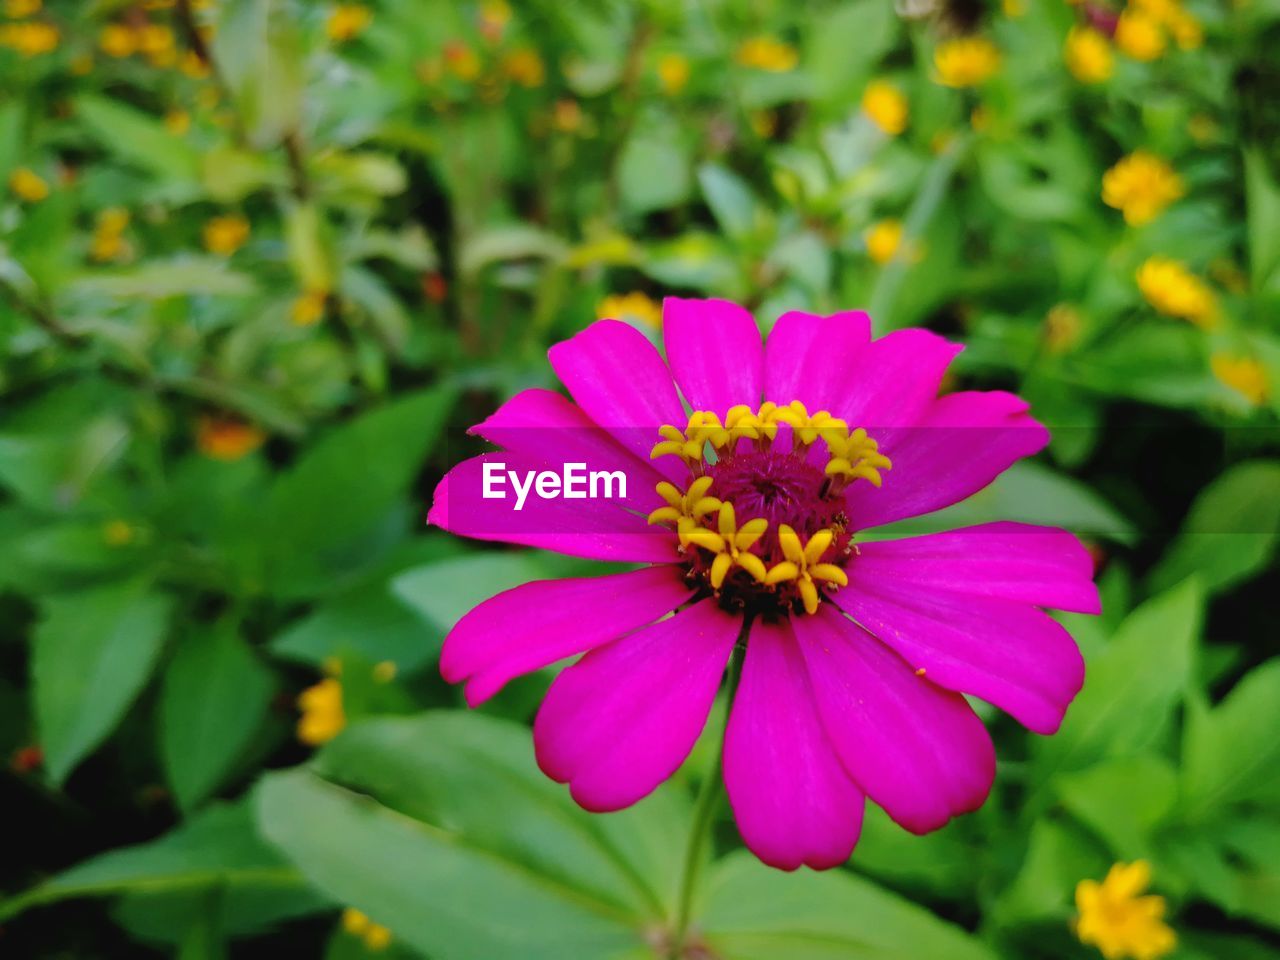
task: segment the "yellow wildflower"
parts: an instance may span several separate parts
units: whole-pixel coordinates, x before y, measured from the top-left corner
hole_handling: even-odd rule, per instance
[[[1149,15],[1136,8],[1127,8],[1118,19],[1113,39],[1117,47],[1131,58],[1142,61],[1150,61],[1156,59],[1164,52],[1166,45],[1165,35],[1158,21]]]
[[[148,23],[138,31],[138,51],[145,55],[153,66],[164,68],[174,65],[177,61],[177,55],[174,35],[171,29],[160,24]]]
[[[1182,179],[1164,160],[1144,150],[1138,150],[1119,161],[1104,174],[1102,181],[1102,199],[1107,205],[1122,211],[1126,223],[1132,226],[1141,226],[1153,220],[1170,204],[1184,195],[1185,189]]]
[[[335,738],[346,725],[346,719],[340,681],[334,677],[328,677],[302,691],[296,700],[301,713],[296,730],[298,740],[308,745],[317,746]]]
[[[681,92],[686,86],[691,74],[691,69],[687,58],[680,54],[670,53],[663,56],[659,61],[657,67],[657,72],[660,84],[664,93],[672,97]]]
[[[1090,84],[1102,82],[1110,78],[1114,69],[1114,60],[1110,44],[1105,36],[1098,31],[1089,27],[1076,26],[1071,29],[1066,40],[1064,59],[1069,70],[1075,78],[1083,83]]]
[[[522,47],[507,54],[503,60],[503,70],[510,79],[521,86],[528,88],[541,87],[545,81],[546,72],[544,62],[537,51],[529,47]]]
[[[130,56],[138,50],[138,37],[132,29],[122,24],[112,23],[104,26],[99,35],[99,48],[110,57],[121,58]]]
[[[884,219],[872,225],[865,233],[865,239],[867,251],[872,260],[879,264],[884,264],[890,261],[900,248],[903,234],[903,225],[898,219]]]
[[[371,921],[369,917],[360,911],[353,908],[348,908],[343,911],[342,918],[342,924],[345,931],[350,934],[361,939],[369,951],[375,952],[383,950],[390,944],[392,938],[389,929]]]
[[[323,318],[328,298],[327,291],[320,289],[312,289],[304,292],[295,299],[291,307],[290,316],[292,323],[297,326],[304,327],[314,325]]]
[[[868,84],[861,99],[861,109],[885,134],[895,136],[903,132],[907,125],[909,109],[907,99],[898,87],[884,80],[874,80]]]
[[[337,43],[346,42],[354,39],[366,29],[372,20],[372,13],[368,7],[362,4],[344,3],[336,6],[330,14],[326,22],[326,31],[329,38]]]
[[[239,420],[224,417],[202,416],[197,423],[196,444],[200,452],[210,458],[229,462],[240,459],[259,448],[265,440],[265,434],[258,428]]]
[[[1251,405],[1258,406],[1264,403],[1270,395],[1270,386],[1265,368],[1256,360],[1250,357],[1238,357],[1216,352],[1211,358],[1211,369],[1216,379],[1226,386],[1243,395]]]
[[[580,130],[583,124],[583,115],[580,104],[575,100],[565,98],[556,101],[553,108],[552,118],[553,126],[558,130],[565,133],[574,133]]]
[[[6,0],[4,7],[5,16],[12,19],[19,19],[31,16],[39,12],[43,6],[41,0]]]
[[[49,187],[46,181],[29,168],[21,167],[14,170],[9,178],[8,185],[12,193],[25,202],[34,203],[44,200],[49,194]]]
[[[1139,860],[1131,864],[1116,863],[1101,883],[1090,879],[1083,880],[1077,885],[1075,897],[1079,916],[1076,925],[1076,935],[1082,943],[1097,947],[1107,960],[1157,960],[1171,952],[1176,946],[1176,933],[1163,921],[1166,905],[1163,896],[1143,894],[1150,882],[1151,870],[1148,862]]]
[[[245,218],[237,214],[214,217],[206,223],[203,229],[203,241],[207,250],[218,255],[229,256],[235,253],[248,239],[250,232],[250,225]]]
[[[632,319],[652,328],[660,329],[662,322],[662,309],[659,303],[642,292],[635,291],[625,294],[612,294],[605,297],[597,306],[597,319]]]
[[[979,85],[995,73],[1000,66],[1000,51],[988,38],[977,36],[968,36],[948,40],[938,45],[934,57],[938,80],[946,86],[959,88]]]
[[[1204,328],[1215,325],[1218,314],[1217,300],[1211,288],[1202,280],[1190,272],[1181,262],[1163,256],[1153,256],[1143,263],[1136,275],[1138,287],[1147,301],[1159,312],[1168,316],[1184,319]]]
[[[98,215],[90,247],[90,255],[93,260],[99,262],[106,262],[123,258],[128,252],[128,245],[123,236],[125,230],[129,224],[130,216],[129,212],[122,208],[108,208]]]
[[[9,47],[27,58],[34,57],[51,52],[57,48],[59,41],[59,32],[52,24],[35,21],[9,24],[0,27],[0,46]]]
[[[1168,29],[1180,49],[1187,50],[1195,49],[1201,46],[1203,42],[1203,29],[1199,21],[1184,11],[1178,10],[1167,24]]]
[[[749,68],[770,72],[787,72],[795,69],[799,61],[798,53],[793,46],[770,36],[756,36],[745,41],[738,47],[736,58],[739,64]]]
[[[184,75],[194,79],[203,79],[209,77],[211,72],[208,64],[194,51],[189,50],[183,54],[179,62],[179,68]]]

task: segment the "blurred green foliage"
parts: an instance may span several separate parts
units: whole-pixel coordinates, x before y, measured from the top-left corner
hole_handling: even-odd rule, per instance
[[[441,637],[473,603],[523,581],[582,570],[580,561],[477,548],[419,528],[432,484],[460,454],[448,441],[520,387],[552,384],[544,348],[609,312],[656,336],[656,300],[666,293],[722,296],[748,303],[766,328],[783,309],[869,308],[878,331],[923,324],[966,342],[955,382],[1018,389],[1055,433],[1049,452],[968,501],[896,532],[1007,518],[1067,526],[1095,543],[1107,613],[1066,619],[1089,660],[1089,681],[1056,738],[1038,739],[990,713],[1002,761],[993,797],[982,810],[926,837],[911,837],[872,809],[850,870],[789,877],[746,856],[726,816],[695,900],[693,959],[1096,957],[1072,936],[1074,887],[1117,861],[1150,860],[1184,958],[1280,958],[1280,661],[1276,661],[1275,552],[1280,505],[1280,147],[1280,5],[1273,0],[1114,3],[833,0],[810,4],[650,1],[313,4],[299,0],[5,0],[0,30],[0,623],[0,789],[12,835],[0,867],[0,954],[18,956],[420,955],[474,960],[667,956],[691,796],[716,725],[674,783],[626,813],[591,817],[535,769],[526,725],[549,677],[526,678],[474,716],[434,672]],[[1104,179],[1137,150],[1159,159],[1163,172],[1112,185],[1129,200],[1103,203]],[[1134,18],[1175,7],[1183,18],[1157,27],[1163,49],[1149,57],[1129,38]],[[939,49],[967,32],[994,43],[991,63]]]

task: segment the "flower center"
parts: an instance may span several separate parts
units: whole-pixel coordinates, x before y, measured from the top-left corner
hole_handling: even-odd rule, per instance
[[[863,429],[850,430],[847,424],[824,411],[812,414],[797,400],[784,407],[768,402],[755,411],[743,405],[730,409],[723,418],[710,411],[694,411],[685,430],[664,424],[651,457],[678,456],[690,470],[690,482],[685,490],[665,481],[656,488],[668,505],[652,512],[648,521],[672,526],[678,538],[690,582],[716,597],[726,608],[767,616],[816,611],[823,595],[849,582],[844,568],[855,551],[844,511],[844,491],[853,481],[864,480],[878,488],[891,464]]]

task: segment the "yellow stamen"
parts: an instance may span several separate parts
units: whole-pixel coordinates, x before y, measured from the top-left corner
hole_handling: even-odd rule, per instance
[[[842,477],[848,480],[865,479],[878,489],[882,483],[881,470],[891,469],[892,465],[890,459],[878,452],[878,442],[867,435],[864,428],[858,428],[842,439],[827,439],[828,447],[832,457],[825,469],[826,475]]]
[[[659,483],[655,489],[668,505],[656,509],[648,515],[648,523],[674,523],[679,534],[681,545],[686,547],[689,542],[686,535],[693,532],[704,517],[719,510],[721,506],[721,500],[707,495],[713,478],[703,476],[693,481],[687,492],[682,492],[672,484],[665,481]]]
[[[766,569],[762,560],[750,550],[764,535],[768,527],[767,519],[759,518],[751,520],[739,527],[732,503],[724,503],[720,506],[717,520],[718,532],[700,528],[688,531],[686,541],[716,554],[710,572],[710,583],[713,589],[719,590],[731,569],[736,566],[745,570],[758,582],[765,582]]]
[[[806,446],[810,445],[820,436],[827,440],[842,440],[848,436],[848,426],[845,421],[834,417],[825,409],[810,415],[802,401],[795,400],[785,407],[774,407],[766,414],[761,414],[774,422],[782,422],[790,425],[799,443]]]
[[[795,581],[807,614],[815,614],[819,604],[819,582],[825,582],[847,587],[848,579],[843,569],[834,564],[821,562],[822,557],[834,542],[835,532],[829,528],[815,532],[806,545],[802,544],[798,534],[789,526],[784,524],[779,527],[779,544],[786,559],[769,570],[763,581],[769,586]]]

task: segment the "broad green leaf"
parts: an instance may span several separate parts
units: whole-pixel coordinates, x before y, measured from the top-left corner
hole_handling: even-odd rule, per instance
[[[1234,821],[1228,825],[1223,838],[1237,867],[1235,901],[1231,912],[1258,920],[1276,929],[1280,929],[1280,820],[1255,818]]]
[[[303,769],[267,775],[257,793],[257,818],[264,835],[319,889],[341,904],[353,906],[390,929],[395,938],[439,960],[564,960],[608,960],[642,945],[642,921],[603,900],[567,887],[517,862],[476,846],[449,830],[405,816]]]
[[[330,590],[338,571],[351,572],[350,546],[399,504],[440,433],[452,401],[451,389],[439,387],[405,395],[329,432],[276,480],[268,500],[269,577],[275,590],[291,593],[309,592],[322,586]]]
[[[842,4],[818,17],[808,18],[809,30],[807,39],[806,68],[813,78],[813,93],[815,98],[837,107],[844,107],[860,97],[862,85],[877,67],[878,63],[893,42],[898,32],[899,19],[890,6],[877,0],[854,0]]]
[[[618,160],[617,178],[622,204],[631,214],[642,214],[667,208],[683,202],[689,197],[692,187],[690,156],[679,140],[679,132],[671,122],[638,129],[627,142]]]
[[[1055,736],[1036,742],[1036,767],[1042,777],[1056,770],[1077,770],[1105,757],[1131,756],[1157,744],[1167,732],[1172,712],[1186,688],[1192,674],[1203,611],[1203,591],[1195,577],[1174,588],[1145,602],[1125,619],[1105,649],[1088,664],[1085,684]]]
[[[718,224],[726,235],[740,242],[753,233],[764,212],[748,185],[736,174],[719,165],[707,163],[698,168],[697,175],[704,198]]]
[[[173,181],[175,186],[194,183],[200,175],[200,158],[194,148],[181,138],[169,132],[160,120],[120,101],[93,94],[83,94],[75,100],[75,112],[96,139],[106,148],[130,163],[164,180]]]
[[[149,592],[142,583],[120,583],[44,599],[42,620],[34,633],[31,671],[39,736],[51,778],[61,784],[74,767],[112,732],[151,674],[165,634],[171,604],[167,597]]]
[[[703,908],[695,922],[712,955],[727,960],[919,960],[925,957],[944,957],[950,960],[994,960],[996,955],[985,945],[963,930],[934,916],[927,910],[850,873],[840,871],[783,873],[766,867],[745,851],[736,852],[715,865]]]
[[[234,97],[248,137],[253,144],[260,147],[273,146],[286,136],[298,132],[301,122],[303,88],[307,80],[298,17],[282,0],[229,0],[219,7],[218,28],[213,40],[213,54]]]
[[[188,631],[180,640],[165,674],[161,690],[159,728],[162,754],[168,780],[180,805],[189,811],[219,786],[249,749],[262,725],[276,685],[271,674],[238,633],[234,624],[225,622],[213,627]]]
[[[211,295],[232,297],[253,295],[258,289],[252,277],[229,268],[225,260],[217,257],[185,255],[168,260],[153,260],[137,267],[95,271],[82,274],[68,285],[67,292],[72,295],[155,300],[196,295]]]
[[[1065,808],[1107,842],[1117,859],[1133,860],[1152,857],[1151,841],[1153,832],[1171,813],[1177,801],[1178,777],[1176,770],[1164,759],[1154,755],[1138,756],[1108,760],[1079,772],[1059,775],[1054,782],[1054,787]]]
[[[1074,911],[1073,894],[1078,881],[1088,878],[1101,880],[1112,862],[1101,850],[1090,843],[1087,834],[1074,824],[1042,817],[1035,822],[1026,841],[1026,850],[1016,876],[1001,892],[988,911],[991,918],[1002,925],[1015,926],[1030,922],[1052,921],[1063,924]]]
[[[894,823],[879,807],[868,804],[864,816],[863,828],[851,862],[854,869],[898,888],[924,891],[935,897],[952,900],[965,896],[976,880],[980,865],[974,840],[969,839],[965,829],[971,825],[965,821],[954,821],[945,828],[922,835],[915,835]]]
[[[30,908],[71,898],[128,895],[151,897],[186,895],[218,887],[223,890],[225,915],[251,916],[255,906],[266,907],[269,900],[279,913],[290,898],[293,914],[312,908],[323,901],[307,888],[299,875],[257,837],[248,804],[212,806],[179,828],[153,842],[111,850],[71,868],[27,892],[0,903],[0,920]]]
[[[1185,811],[1192,818],[1228,814],[1234,804],[1255,803],[1274,806],[1280,800],[1280,739],[1270,734],[1280,729],[1280,658],[1273,658],[1247,674],[1221,703],[1211,709],[1198,705],[1188,712],[1183,749],[1182,794]]]
[[[1164,589],[1194,573],[1199,576],[1206,589],[1212,592],[1228,588],[1261,572],[1272,558],[1280,531],[1280,461],[1258,460],[1237,465],[1220,474],[1196,499],[1178,536],[1151,575],[1152,587]]]

